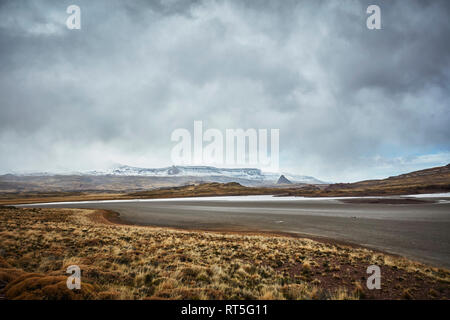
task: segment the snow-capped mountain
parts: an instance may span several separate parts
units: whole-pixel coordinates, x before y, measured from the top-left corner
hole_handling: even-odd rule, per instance
[[[267,173],[263,172],[259,169],[253,168],[220,168],[209,166],[174,166],[162,168],[144,168],[121,165],[110,169],[98,171],[89,171],[82,174],[93,175],[136,176],[159,177],[197,177],[201,178],[206,177],[229,178],[233,178],[241,180],[248,180],[263,183],[276,183],[280,175],[284,175],[286,178],[295,183],[322,184],[323,182],[313,177],[308,176],[296,175],[282,172],[278,173]]]

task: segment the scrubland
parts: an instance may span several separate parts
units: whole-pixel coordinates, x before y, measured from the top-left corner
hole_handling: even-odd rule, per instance
[[[285,236],[254,234],[232,234],[196,231],[185,231],[114,224],[107,219],[111,213],[101,211],[74,209],[23,209],[4,207],[0,209],[0,298],[5,299],[448,299],[450,295],[450,274],[448,270],[434,268],[402,258],[362,248],[334,243]],[[68,290],[66,284],[66,268],[71,265],[78,265],[81,269],[81,290]],[[374,264],[381,266],[381,290],[370,290],[366,288],[367,267]]]

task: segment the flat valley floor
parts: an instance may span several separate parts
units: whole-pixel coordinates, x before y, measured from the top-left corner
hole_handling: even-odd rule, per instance
[[[393,254],[398,254],[405,257],[439,267],[450,268],[450,198],[446,197],[421,198],[418,202],[411,198],[399,201],[373,201],[369,199],[357,201],[330,199],[279,199],[269,196],[243,197],[148,200],[138,200],[47,204],[35,205],[44,208],[82,208],[111,210],[119,214],[120,221],[133,224],[194,230],[261,232],[286,233],[301,236],[322,237],[364,246]]]

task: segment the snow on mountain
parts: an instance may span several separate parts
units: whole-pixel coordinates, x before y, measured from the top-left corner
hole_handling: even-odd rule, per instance
[[[220,168],[209,166],[174,166],[162,168],[142,168],[123,165],[111,169],[99,171],[92,171],[86,172],[83,174],[92,175],[103,175],[126,176],[138,176],[161,177],[181,177],[185,176],[198,177],[224,177],[248,180],[263,183],[276,183],[281,174],[294,183],[299,183],[318,184],[325,183],[315,178],[308,176],[295,175],[281,172],[275,173],[267,173],[263,172],[259,169],[253,168]]]

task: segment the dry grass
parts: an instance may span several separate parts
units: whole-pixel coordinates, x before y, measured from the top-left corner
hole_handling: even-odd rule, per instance
[[[95,192],[91,191],[79,192],[19,192],[0,193],[0,205],[6,205],[47,202],[74,201],[107,200],[147,198],[170,198],[191,197],[214,196],[260,195],[269,195],[284,194],[286,189],[280,188],[269,188],[247,187],[243,186],[238,183],[230,182],[232,183],[209,183],[195,184],[176,187],[165,187],[138,192],[112,192],[108,193],[104,192]]]
[[[446,270],[440,270],[409,261],[364,249],[287,237],[176,231],[160,228],[115,225],[104,220],[102,213],[90,210],[70,209],[30,209],[0,208],[0,282],[1,294],[8,299],[253,299],[356,299],[360,298],[445,299],[449,296],[450,273]],[[366,267],[372,264],[378,264],[382,270],[382,290],[370,291],[365,287]],[[69,291],[65,286],[66,268],[73,264],[79,265],[82,271],[82,290]]]

